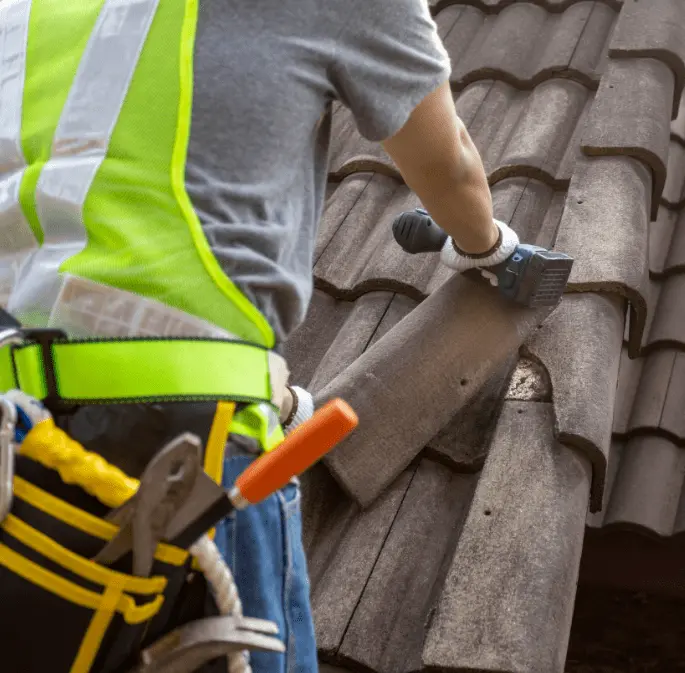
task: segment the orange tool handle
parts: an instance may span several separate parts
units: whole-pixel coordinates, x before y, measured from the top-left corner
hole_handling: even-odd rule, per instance
[[[320,459],[349,434],[358,424],[358,417],[349,405],[341,399],[334,399],[315,412],[312,418],[293,430],[277,448],[261,457],[250,465],[237,479],[234,487],[239,500],[244,506],[258,503],[287,484],[292,477],[299,475]]]

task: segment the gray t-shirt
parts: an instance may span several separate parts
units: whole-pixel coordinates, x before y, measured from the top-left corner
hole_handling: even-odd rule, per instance
[[[193,113],[186,177],[188,190],[211,247],[226,274],[268,318],[280,343],[303,321],[312,293],[312,264],[317,228],[324,204],[330,131],[329,114],[331,100],[338,100],[351,109],[362,135],[371,140],[382,141],[400,130],[417,104],[449,77],[450,64],[424,0],[211,0],[201,2],[195,56],[195,79]]]

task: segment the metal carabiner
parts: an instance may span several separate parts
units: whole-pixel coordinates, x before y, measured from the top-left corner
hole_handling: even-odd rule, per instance
[[[25,340],[20,330],[13,328],[8,328],[0,331],[0,348],[13,345],[21,345],[25,343]]]
[[[15,431],[17,420],[17,410],[15,405],[4,396],[0,396],[0,523],[5,520],[11,509],[13,498],[13,486],[15,466]]]
[[[11,509],[13,498],[13,485],[15,466],[15,432],[17,420],[17,410],[15,405],[4,396],[0,396],[0,522],[4,521]],[[18,329],[10,328],[0,332],[0,348],[13,345],[20,345],[24,343],[24,339]]]

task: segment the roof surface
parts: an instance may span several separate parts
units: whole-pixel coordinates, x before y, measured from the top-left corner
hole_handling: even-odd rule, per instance
[[[419,204],[382,150],[359,136],[345,109],[334,111],[333,152],[328,199],[315,259],[316,294],[306,322],[286,346],[295,382],[325,397],[341,394],[360,412],[361,428],[308,476],[305,485],[305,533],[319,646],[323,659],[360,670],[405,673],[422,669],[549,673],[563,671],[585,527],[629,527],[658,536],[673,536],[685,530],[685,352],[685,103],[679,107],[685,76],[685,4],[681,0],[475,1],[432,3],[440,32],[453,61],[452,83],[457,107],[483,157],[491,183],[496,217],[511,223],[522,239],[569,253],[576,259],[567,296],[549,319],[504,305],[492,290],[450,275],[435,254],[408,257],[394,242],[390,226],[395,215]]]

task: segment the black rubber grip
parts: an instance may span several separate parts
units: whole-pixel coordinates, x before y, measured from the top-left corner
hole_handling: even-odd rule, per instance
[[[392,227],[395,240],[407,253],[413,254],[440,251],[448,237],[446,233],[433,221],[426,211],[418,209],[400,214],[394,221]]]

